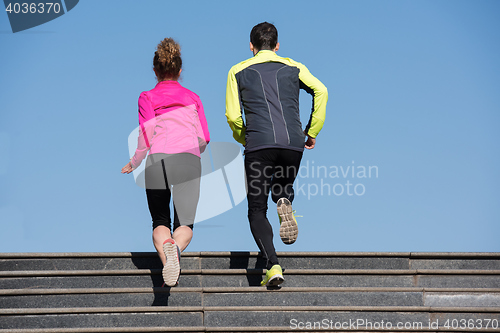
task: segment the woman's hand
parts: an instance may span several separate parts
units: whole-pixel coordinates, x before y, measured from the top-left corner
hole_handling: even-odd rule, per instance
[[[131,163],[131,162],[127,163],[121,170],[121,173],[125,173],[128,174],[132,172],[135,168],[134,169]]]

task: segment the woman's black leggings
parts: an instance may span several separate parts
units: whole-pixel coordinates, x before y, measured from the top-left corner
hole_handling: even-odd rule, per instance
[[[148,156],[145,174],[145,179],[147,200],[153,223],[153,229],[160,225],[168,227],[173,232],[179,225],[193,227],[200,191],[201,164],[199,156],[187,153],[180,154],[152,154]],[[174,229],[171,228],[170,205],[170,200],[173,196],[174,210]]]

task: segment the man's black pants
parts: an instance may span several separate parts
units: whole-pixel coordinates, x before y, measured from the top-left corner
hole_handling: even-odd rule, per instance
[[[248,217],[252,234],[266,262],[267,269],[270,269],[274,264],[279,264],[273,242],[273,229],[266,216],[268,205],[267,206],[269,192],[271,192],[272,199],[275,203],[281,198],[287,198],[291,203],[294,198],[293,183],[298,173],[299,168],[303,153],[298,151],[286,149],[272,148],[268,148],[246,153],[245,158],[245,166],[248,194],[247,193],[248,207]]]

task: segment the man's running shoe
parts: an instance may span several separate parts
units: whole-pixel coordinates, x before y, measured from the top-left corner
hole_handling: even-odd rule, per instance
[[[180,272],[180,250],[177,245],[173,239],[167,239],[163,245],[163,250],[165,254],[166,258],[166,263],[163,269],[162,274],[164,280],[166,285],[171,287],[175,287],[178,283]]]
[[[265,279],[261,281],[261,286],[267,285],[266,286],[268,287],[277,286],[283,283],[284,279],[282,273],[282,269],[280,265],[274,265],[270,268],[272,269],[267,270]]]
[[[285,198],[280,198],[277,203],[277,209],[279,217],[280,223],[280,236],[283,243],[288,244],[292,244],[296,241],[298,234],[298,227],[297,222],[294,215],[294,211],[292,210],[292,206],[289,200]]]

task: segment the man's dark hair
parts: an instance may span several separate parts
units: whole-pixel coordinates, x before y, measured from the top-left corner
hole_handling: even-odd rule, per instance
[[[255,49],[259,50],[272,50],[276,47],[278,39],[278,33],[276,27],[272,24],[267,22],[263,22],[254,26],[251,31],[250,36],[250,41],[253,45]]]

